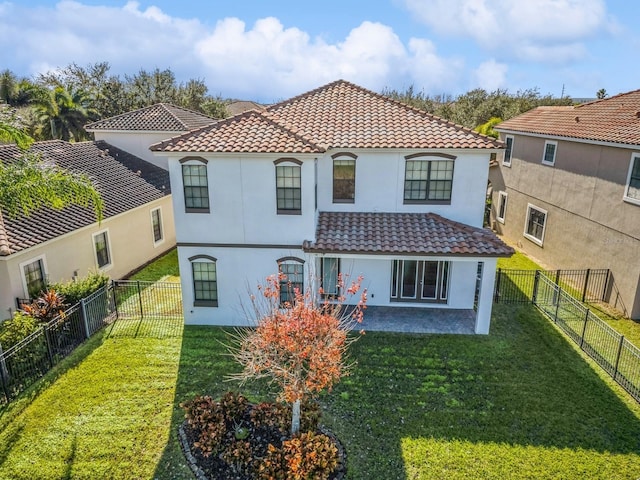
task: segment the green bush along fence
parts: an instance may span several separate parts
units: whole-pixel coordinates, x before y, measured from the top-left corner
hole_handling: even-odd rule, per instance
[[[55,318],[21,341],[4,352],[0,349],[0,405],[8,403],[43,376],[78,346],[106,325],[120,318],[141,318],[159,316],[182,316],[180,284],[126,281],[113,281],[69,308],[62,315]]]
[[[533,270],[499,270],[496,278],[495,301],[501,303],[532,303],[551,320],[635,399],[640,403],[640,350],[614,329],[596,315],[583,303],[584,299],[596,300],[584,293],[589,285],[586,281],[582,291],[570,286],[564,286],[556,272]],[[607,284],[598,286],[603,288],[602,292],[611,291],[609,274]]]

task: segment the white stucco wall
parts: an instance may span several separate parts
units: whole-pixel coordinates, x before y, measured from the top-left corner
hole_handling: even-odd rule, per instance
[[[157,166],[166,170],[168,169],[167,157],[156,156],[149,150],[149,146],[184,132],[138,132],[136,131],[116,132],[94,131],[95,140],[103,140],[108,143],[127,152],[145,160]]]
[[[318,211],[387,212],[432,212],[453,220],[477,227],[482,227],[488,175],[489,153],[485,151],[470,152],[461,150],[429,151],[391,151],[353,150],[349,153],[356,154],[355,203],[333,203],[332,196],[333,161],[331,155],[341,152],[331,151],[318,159]],[[403,204],[404,197],[405,156],[416,153],[427,154],[442,153],[455,156],[451,203],[447,205],[432,204],[408,205]]]
[[[23,275],[20,265],[42,256],[44,260],[48,279],[51,283],[71,280],[76,270],[81,278],[89,272],[98,270],[94,245],[93,235],[99,232],[108,231],[111,259],[111,264],[102,270],[113,279],[121,278],[128,273],[174,246],[175,242],[175,229],[170,195],[130,211],[102,221],[100,225],[95,224],[57,238],[8,257],[0,257],[0,321],[11,316],[10,312],[16,309],[15,297],[23,298],[27,296],[24,286]],[[151,215],[151,210],[161,207],[164,241],[154,243]]]

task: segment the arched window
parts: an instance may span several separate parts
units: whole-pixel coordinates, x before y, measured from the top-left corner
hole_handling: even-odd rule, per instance
[[[332,155],[333,163],[333,203],[354,203],[355,199],[355,183],[356,155],[348,152],[343,152]]]
[[[181,160],[184,195],[185,207],[185,212],[190,213],[209,213],[210,209],[209,198],[207,168],[207,160],[197,157],[186,157]]]
[[[294,215],[301,214],[301,168],[302,162],[293,158],[282,158],[275,161],[276,181],[277,214],[292,214]]]
[[[303,294],[304,290],[304,260],[296,257],[283,257],[277,261],[280,273],[284,274],[283,278],[280,281],[280,299],[281,303],[292,303],[294,299],[296,290]]]
[[[418,154],[407,156],[405,164],[404,204],[439,203],[450,203],[451,199],[455,156],[444,154],[435,153],[433,154]]]
[[[217,307],[218,303],[216,258],[206,255],[197,255],[189,258],[192,268],[193,287],[194,295],[194,306],[204,306]]]

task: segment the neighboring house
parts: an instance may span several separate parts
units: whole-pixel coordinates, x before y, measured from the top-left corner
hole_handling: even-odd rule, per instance
[[[262,110],[250,111],[196,131],[155,144],[150,149],[168,158],[173,194],[185,322],[198,324],[241,325],[250,322],[241,308],[259,282],[281,270],[294,287],[302,289],[316,277],[327,294],[336,294],[337,272],[364,276],[370,306],[408,306],[426,308],[473,309],[477,294],[476,333],[488,333],[497,258],[514,253],[492,231],[482,228],[490,154],[503,148],[500,142],[344,81],[338,81]],[[290,288],[281,290],[283,302],[290,298]]]
[[[230,117],[231,116],[235,116],[250,110],[264,110],[265,106],[252,101],[235,100],[226,105],[226,109]]]
[[[150,145],[173,136],[208,125],[218,121],[203,114],[165,103],[160,103],[154,105],[97,121],[85,126],[86,131],[93,133],[96,140],[103,140],[110,144],[147,161],[157,165],[166,170],[167,166],[166,160],[153,155],[149,150]]]
[[[0,320],[8,318],[16,308],[16,299],[32,296],[47,282],[65,281],[84,276],[90,271],[103,271],[113,278],[120,278],[174,246],[175,236],[168,172],[102,141],[73,143],[56,140],[33,143],[31,151],[41,154],[44,161],[51,162],[71,171],[86,173],[94,182],[104,201],[104,219],[98,225],[92,208],[74,205],[60,210],[42,208],[27,217],[10,218],[4,211],[0,216]],[[0,145],[0,161],[11,162],[22,154],[15,145]]]
[[[537,259],[555,268],[609,268],[628,312],[632,318],[640,319],[640,90],[577,106],[539,107],[495,126],[506,145],[504,156],[496,167],[491,168],[490,178],[493,189],[493,225],[495,229]]]

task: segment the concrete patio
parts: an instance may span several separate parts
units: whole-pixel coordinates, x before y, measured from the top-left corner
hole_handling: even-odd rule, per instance
[[[476,318],[476,311],[469,309],[453,309],[433,308],[368,306],[365,311],[363,321],[360,327],[366,331],[380,331],[406,333],[466,334],[474,334]]]

